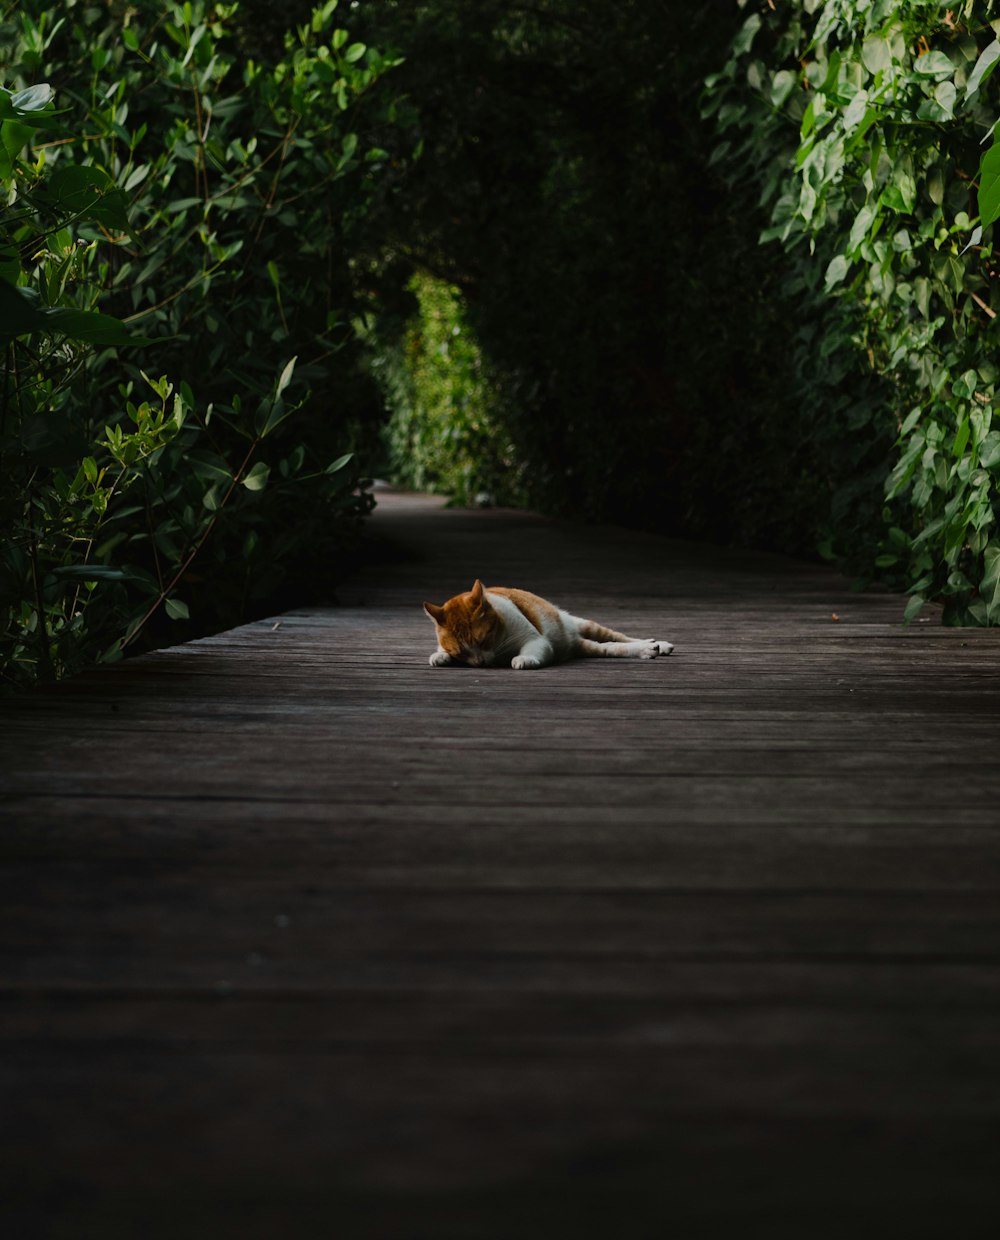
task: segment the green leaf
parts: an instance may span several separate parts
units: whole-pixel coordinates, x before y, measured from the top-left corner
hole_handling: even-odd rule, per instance
[[[43,196],[52,201],[56,208],[79,218],[87,219],[104,225],[110,229],[132,235],[127,213],[127,200],[123,192],[117,188],[107,173],[91,165],[71,165],[58,165],[44,187]]]
[[[916,201],[916,187],[914,178],[905,168],[897,166],[893,169],[892,180],[883,193],[882,200],[885,204],[896,210],[907,213],[912,212]]]
[[[961,458],[969,439],[970,433],[970,426],[969,417],[964,417],[956,433],[952,451],[954,458]]]
[[[919,76],[940,78],[949,77],[954,73],[954,66],[946,54],[941,51],[930,51],[918,57],[913,63],[913,72]]]
[[[992,469],[1000,464],[1000,431],[991,431],[985,436],[980,449],[980,465],[986,469]]]
[[[985,604],[988,622],[993,622],[994,619],[1000,619],[1000,545],[991,542],[987,547],[984,553],[984,561],[985,571],[979,589],[981,598]]]
[[[944,117],[948,119],[953,119],[957,93],[954,83],[950,81],[941,81],[935,89],[934,98]]]
[[[842,254],[838,254],[830,261],[825,274],[825,287],[827,291],[845,279],[849,269],[848,259]]]
[[[285,366],[278,380],[274,395],[270,401],[262,400],[257,416],[257,425],[261,438],[265,437],[296,410],[297,405],[286,406],[281,396],[291,381],[296,363],[298,357],[293,357]]]
[[[1000,40],[995,39],[979,56],[966,84],[965,99],[968,100],[969,96],[982,86],[985,81],[993,71],[1000,59]]]
[[[345,468],[353,458],[354,453],[346,453],[327,466],[324,472],[328,475],[333,475]]]
[[[73,339],[96,345],[111,346],[147,345],[155,343],[155,339],[139,335],[133,335],[120,320],[96,311],[85,311],[67,308],[54,308],[43,311],[44,326],[41,330],[60,333]]]
[[[795,88],[797,80],[796,74],[789,70],[783,69],[775,73],[772,80],[770,96],[772,105],[777,108],[781,107]]]
[[[926,602],[925,596],[918,594],[914,594],[909,600],[904,611],[903,621],[908,624],[916,618]]]
[[[129,50],[134,52],[139,49],[139,40],[134,30],[129,27],[125,27],[121,33],[122,42]]]
[[[242,480],[243,485],[249,490],[257,492],[264,489],[269,478],[270,467],[263,462],[258,461],[248,472]]]
[[[865,39],[862,45],[861,56],[864,65],[872,75],[891,67],[892,61],[891,49],[888,41],[879,35],[872,35]]]
[[[901,439],[907,436],[911,432],[921,419],[923,411],[922,407],[918,406],[910,411],[903,423],[900,429],[899,438]]]
[[[963,255],[968,250],[974,246],[978,245],[982,238],[983,226],[979,224],[972,232],[967,243],[959,253],[959,256]]]
[[[856,254],[867,236],[872,224],[877,217],[877,211],[874,205],[865,204],[859,211],[852,225],[849,237],[848,249],[851,254]]]
[[[74,310],[62,305],[52,309],[43,306],[36,289],[17,288],[0,279],[0,337],[11,339],[38,331],[65,336],[72,340],[81,340],[92,345],[150,345],[155,342],[148,336],[134,336],[122,322],[96,310]]]
[[[984,600],[980,598],[973,598],[969,604],[965,616],[959,619],[954,623],[963,624],[973,623],[980,626],[987,626],[989,619],[989,615]]]
[[[854,96],[850,103],[844,111],[842,118],[842,122],[845,134],[851,133],[863,120],[868,109],[868,102],[869,98],[867,90],[861,89]]]
[[[363,57],[367,49],[365,43],[356,42],[347,47],[343,54],[345,59],[348,63],[352,63],[356,62]]]
[[[276,387],[275,396],[276,401],[280,397],[288,386],[291,380],[297,360],[297,356],[294,356],[286,365],[281,373]]]
[[[218,481],[226,483],[232,483],[233,475],[221,457],[207,452],[195,450],[189,450],[186,454],[185,459],[195,476],[204,481]]]
[[[10,180],[12,176],[15,162],[35,131],[31,127],[14,120],[4,120],[0,126],[0,179]]]
[[[996,141],[981,158],[979,170],[979,185],[977,193],[978,209],[982,225],[985,228],[1000,217],[1000,142]]]
[[[185,620],[190,618],[188,605],[180,599],[176,597],[170,597],[165,600],[165,609],[168,616],[172,619],[176,620],[181,619]]]
[[[41,305],[40,297],[36,290],[15,287],[4,281],[0,281],[0,337],[12,338],[45,329],[44,309]]]
[[[98,656],[98,663],[105,664],[119,662],[124,657],[121,648],[122,637],[119,637]]]
[[[54,99],[54,91],[51,85],[47,83],[39,83],[13,94],[10,99],[11,104],[16,113],[27,113],[41,111]]]
[[[85,564],[83,565],[69,565],[57,567],[52,570],[52,575],[58,579],[72,580],[76,581],[83,580],[99,581],[120,580],[128,579],[130,574],[119,568],[97,564]]]
[[[754,13],[745,22],[738,33],[732,44],[732,56],[739,56],[749,52],[756,34],[761,27],[762,21],[760,14]]]
[[[282,400],[275,400],[269,407],[266,419],[260,424],[260,413],[258,417],[258,422],[260,437],[263,438],[270,434],[274,429],[288,418],[296,409],[296,405],[286,406]],[[265,403],[264,408],[268,408]]]

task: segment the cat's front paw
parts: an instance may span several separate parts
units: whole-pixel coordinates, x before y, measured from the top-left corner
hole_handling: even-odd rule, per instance
[[[436,650],[429,658],[429,664],[433,667],[440,667],[449,666],[453,661],[450,655],[441,650]]]
[[[536,669],[542,666],[541,662],[538,658],[528,655],[517,655],[511,661],[511,667],[515,670],[523,670]]]
[[[659,656],[667,656],[673,651],[674,647],[673,643],[662,639],[650,639],[652,643],[657,649]]]

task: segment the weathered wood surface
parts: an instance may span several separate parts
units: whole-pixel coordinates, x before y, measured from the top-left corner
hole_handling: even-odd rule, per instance
[[[3,705],[0,1093],[0,1211],[14,1237],[333,1237],[370,1240],[559,1240],[563,1237],[993,1237],[1000,1214],[1000,766],[997,760],[1000,647],[996,633],[901,625],[899,598],[858,594],[823,568],[611,530],[572,528],[520,513],[448,511],[425,497],[386,494],[375,525],[413,553],[359,573],[334,608],[304,610],[156,654]],[[614,627],[675,641],[676,654],[653,662],[587,661],[534,673],[429,669],[432,629],[419,607],[468,587],[475,578],[529,588]]]

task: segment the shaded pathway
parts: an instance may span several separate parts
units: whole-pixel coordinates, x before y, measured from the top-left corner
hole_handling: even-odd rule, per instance
[[[370,1240],[678,1236],[986,1236],[996,1227],[1000,1098],[1000,768],[996,762],[1000,644],[995,633],[899,625],[899,598],[857,594],[823,568],[619,531],[565,526],[522,513],[452,511],[425,497],[385,494],[375,526],[412,555],[366,569],[343,590],[339,608],[304,610],[154,654],[3,705],[0,1069],[0,1184],[18,1238],[334,1236]],[[583,616],[676,642],[675,655],[651,662],[587,661],[533,673],[429,669],[433,632],[419,605],[466,589],[474,578],[536,590]]]

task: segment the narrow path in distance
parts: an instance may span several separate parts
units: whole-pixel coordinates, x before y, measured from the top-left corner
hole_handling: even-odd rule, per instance
[[[51,1240],[337,1236],[339,1240],[558,1240],[564,1237],[980,1237],[995,1223],[1000,1033],[1000,771],[996,758],[1000,645],[995,632],[900,624],[903,599],[859,593],[824,567],[501,510],[454,510],[431,498],[382,491],[373,529],[405,550],[356,574],[333,607],[304,609],[154,654],[0,705],[3,757],[0,779],[0,1164],[9,1234]],[[475,579],[526,588],[613,627],[675,642],[674,655],[652,661],[588,660],[535,672],[429,668],[434,632],[420,606],[467,589]]]

